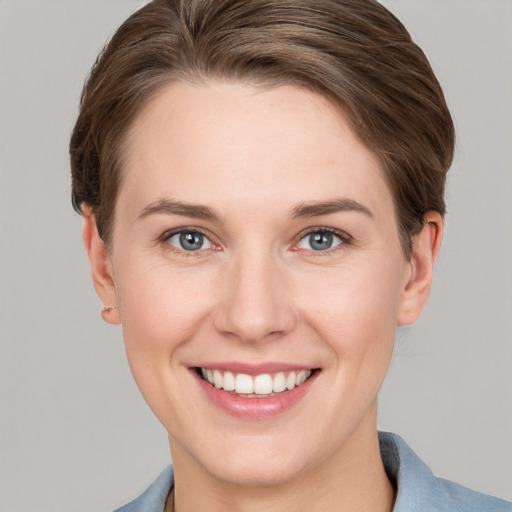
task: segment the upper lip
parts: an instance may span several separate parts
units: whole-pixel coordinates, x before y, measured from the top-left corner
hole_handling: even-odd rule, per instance
[[[195,366],[196,368],[200,368],[223,371],[229,371],[233,373],[241,373],[253,376],[257,375],[291,371],[311,370],[315,369],[310,365],[297,364],[280,362],[272,362],[252,363],[232,361],[219,361],[221,362],[202,363]]]

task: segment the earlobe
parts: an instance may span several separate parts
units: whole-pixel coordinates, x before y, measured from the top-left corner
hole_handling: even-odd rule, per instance
[[[422,230],[414,237],[412,245],[412,251],[410,259],[410,275],[404,287],[400,301],[398,316],[398,325],[409,325],[415,322],[419,317],[428,299],[431,289],[433,274],[433,268],[441,243],[443,227],[443,220],[440,214],[436,212],[427,212],[424,218],[424,224]]]
[[[101,314],[102,318],[107,322],[113,324],[117,324],[121,323],[117,306],[117,301],[114,280],[112,274],[110,257],[107,248],[99,235],[97,227],[96,218],[90,207],[85,206],[82,208],[84,221],[83,226],[83,240],[89,259],[94,287],[101,301],[108,308],[103,308]]]

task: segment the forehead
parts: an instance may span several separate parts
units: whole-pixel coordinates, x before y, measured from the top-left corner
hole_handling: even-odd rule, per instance
[[[130,195],[132,204],[156,199],[161,196],[207,204],[229,197],[231,204],[238,203],[238,207],[248,209],[251,199],[259,205],[273,200],[283,204],[311,200],[322,200],[329,196],[349,195],[372,202],[382,199],[389,202],[391,198],[378,159],[356,136],[342,112],[323,96],[295,86],[281,86],[263,89],[236,83],[211,82],[205,85],[176,83],[158,92],[135,119],[127,140],[121,195]]]

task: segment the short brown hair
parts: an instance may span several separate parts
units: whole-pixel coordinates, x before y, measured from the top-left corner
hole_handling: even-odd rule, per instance
[[[398,19],[375,0],[154,0],[135,13],[123,23],[99,56],[84,87],[79,114],[70,143],[73,206],[80,213],[84,204],[90,206],[96,215],[100,234],[107,245],[111,240],[114,208],[122,176],[123,142],[136,116],[157,90],[175,81],[202,81],[213,79],[248,82],[268,86],[290,84],[307,88],[326,96],[344,111],[360,139],[379,157],[394,198],[398,226],[406,255],[410,250],[410,239],[421,229],[426,211],[445,213],[444,190],[446,173],[453,159],[454,127],[441,88],[424,54]]]

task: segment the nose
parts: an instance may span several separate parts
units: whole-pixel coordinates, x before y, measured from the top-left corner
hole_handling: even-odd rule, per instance
[[[275,258],[248,251],[229,263],[222,273],[222,280],[219,291],[220,299],[215,314],[214,321],[217,331],[248,343],[261,343],[283,337],[293,330],[297,322],[296,315],[286,282],[285,273]]]

